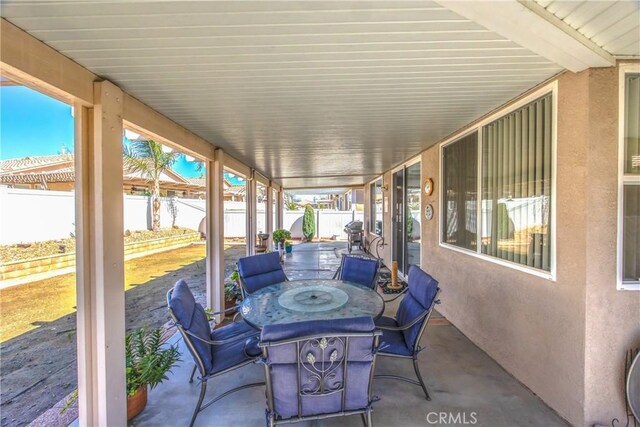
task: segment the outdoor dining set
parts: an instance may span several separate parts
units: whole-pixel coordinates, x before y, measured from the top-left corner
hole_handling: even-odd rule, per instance
[[[379,260],[355,256],[343,256],[340,268],[333,279],[288,280],[276,251],[242,258],[237,262],[241,288],[244,298],[238,308],[239,314],[230,324],[212,328],[204,309],[195,299],[187,283],[181,279],[167,294],[169,313],[195,362],[190,381],[198,370],[200,393],[190,424],[193,425],[199,412],[233,392],[260,385],[266,389],[266,422],[270,426],[301,421],[360,414],[366,426],[372,426],[372,405],[379,398],[372,393],[374,379],[395,379],[421,386],[427,401],[430,397],[418,367],[417,358],[421,351],[420,340],[436,303],[439,290],[437,281],[417,266],[410,266],[406,289],[386,302],[377,291]],[[204,403],[208,381],[254,362],[264,365],[265,382],[245,384],[219,394],[211,401]],[[375,375],[376,356],[403,358],[412,361],[416,379],[398,375]],[[402,297],[394,318],[383,316],[385,303]]]

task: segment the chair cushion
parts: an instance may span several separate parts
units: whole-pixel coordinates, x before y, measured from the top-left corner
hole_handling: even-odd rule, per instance
[[[221,345],[211,345],[211,354],[213,362],[208,374],[214,374],[225,370],[254,358],[261,353],[258,349],[257,354],[256,352],[259,332],[251,327],[244,321],[234,322],[228,325],[214,329],[211,333],[210,339],[214,341],[234,338],[234,341]],[[254,345],[246,347],[247,340],[254,337]],[[250,355],[252,352],[254,356]]]
[[[411,265],[409,269],[408,282],[409,292],[424,308],[428,309],[432,304],[438,289],[438,281],[415,265]]]
[[[354,318],[309,321],[287,324],[265,325],[261,334],[261,342],[265,343],[286,340],[325,333],[333,335],[352,332],[372,332],[376,327],[371,317]],[[356,339],[349,342],[348,361],[365,361],[372,360],[371,344],[370,340]],[[294,344],[274,346],[269,349],[269,358],[272,363],[296,363],[297,357]]]
[[[181,278],[176,284],[173,290],[169,305],[183,328],[188,329],[191,325],[191,321],[195,307],[195,299],[186,282]]]
[[[399,326],[403,326],[411,323],[414,319],[430,309],[438,289],[438,282],[425,272],[415,265],[411,265],[409,270],[408,283],[408,292],[403,298],[399,306],[396,317]],[[424,321],[424,320],[417,323],[409,329],[402,331],[407,347],[413,348],[416,342],[419,338],[419,333]]]
[[[413,350],[407,347],[402,331],[394,331],[382,329],[383,334],[380,340],[379,351],[381,353],[404,355],[411,356]],[[381,327],[387,326],[392,327],[397,327],[398,325],[395,319],[389,317],[383,316],[376,321],[376,326]]]
[[[170,307],[182,328],[201,339],[209,340],[211,333],[210,326],[204,309],[200,304],[195,302],[195,299],[188,286],[184,280],[179,280],[175,286],[169,302]],[[188,337],[193,345],[204,366],[205,372],[209,372],[213,366],[210,345],[197,339],[192,337]]]
[[[248,293],[252,293],[267,286],[286,281],[287,279],[280,263],[279,253],[275,252],[245,257],[238,260],[238,270],[244,284]]]
[[[357,283],[370,288],[375,288],[375,279],[377,275],[379,267],[379,261],[372,259],[368,259],[351,256],[343,256],[340,279],[346,281]]]

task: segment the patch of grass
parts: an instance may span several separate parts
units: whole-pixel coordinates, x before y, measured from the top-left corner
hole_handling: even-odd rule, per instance
[[[7,288],[0,290],[0,310],[2,317],[0,324],[0,343],[5,341],[65,316],[75,316],[76,306],[76,297],[75,274],[66,274],[31,283]],[[145,285],[154,278],[160,276],[166,276],[165,280],[172,282],[176,280],[170,273],[194,262],[201,261],[203,271],[205,267],[206,245],[195,245],[185,247],[131,260],[125,262],[125,291],[136,286]],[[162,305],[163,301],[153,301],[153,306]],[[60,332],[51,330],[52,333]]]

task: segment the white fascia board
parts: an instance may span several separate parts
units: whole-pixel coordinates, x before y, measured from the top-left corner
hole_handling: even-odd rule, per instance
[[[434,0],[440,5],[470,20],[571,71],[577,72],[594,67],[608,67],[615,66],[615,58],[535,2],[511,0],[507,1],[472,1]]]

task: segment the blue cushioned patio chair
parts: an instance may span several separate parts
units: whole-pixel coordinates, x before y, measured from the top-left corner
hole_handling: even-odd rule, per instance
[[[387,378],[400,380],[421,386],[425,394],[427,400],[431,400],[425,384],[419,370],[417,356],[424,348],[420,346],[420,339],[425,330],[435,304],[439,303],[437,296],[440,290],[437,281],[414,264],[409,267],[408,287],[400,294],[387,302],[404,295],[394,318],[384,316],[376,321],[376,326],[383,331],[379,352],[380,356],[398,357],[412,360],[417,380],[396,375],[376,375],[375,378]]]
[[[195,301],[193,294],[184,280],[180,280],[167,294],[168,309],[173,322],[182,336],[188,349],[194,360],[199,373],[198,379],[201,384],[200,395],[190,423],[192,427],[199,412],[231,393],[250,387],[264,385],[264,383],[258,383],[246,384],[227,391],[221,394],[207,403],[203,404],[208,380],[254,362],[261,352],[258,346],[258,332],[244,322],[234,322],[229,325],[211,330],[210,325],[203,307]]]
[[[267,389],[267,425],[271,427],[280,424],[342,416],[361,414],[366,426],[371,426],[372,402],[378,399],[372,396],[372,380],[380,331],[376,330],[372,317],[302,322],[289,324],[268,325],[263,328],[259,345],[263,351]]]
[[[273,252],[269,253],[250,256],[239,259],[237,263],[241,287],[243,295],[250,294],[258,290],[270,285],[286,281],[288,280],[281,265],[278,252]]]
[[[374,290],[377,284],[378,274],[380,267],[380,261],[376,259],[347,255],[343,255],[339,269],[336,272],[333,278],[334,279],[342,280],[360,284]]]

